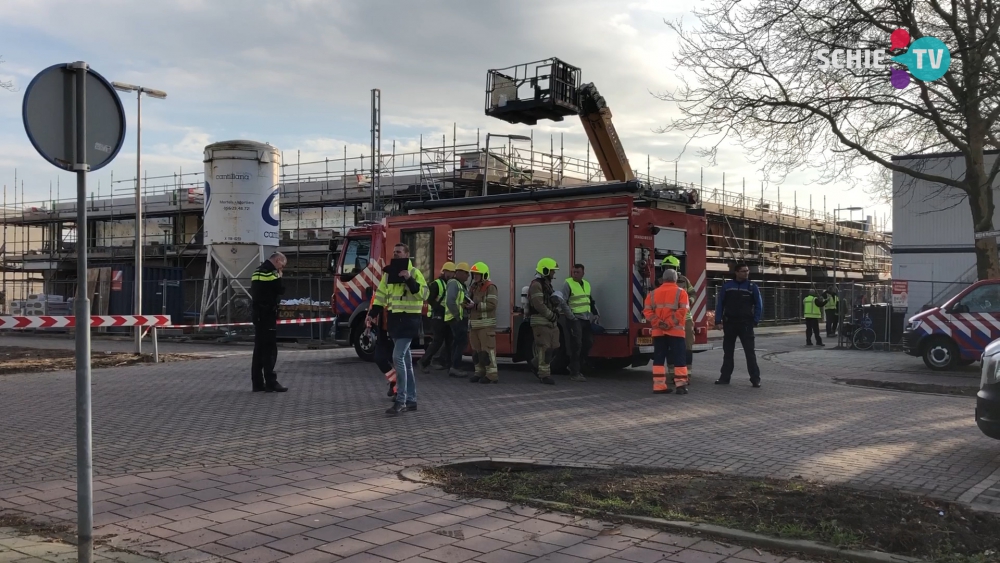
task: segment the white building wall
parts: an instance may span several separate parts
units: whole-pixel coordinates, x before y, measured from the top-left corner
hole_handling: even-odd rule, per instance
[[[940,305],[977,277],[974,247],[975,240],[971,211],[967,197],[958,189],[915,179],[899,172],[893,172],[893,233],[892,280],[908,281],[908,314],[916,313],[928,305]],[[965,168],[962,157],[949,154],[941,157],[897,157],[894,163],[930,174],[960,178],[964,176]],[[1000,205],[1000,181],[994,186],[994,199]],[[993,217],[994,225],[1000,228],[1000,206]],[[993,163],[997,155],[987,155],[986,160],[987,170]]]

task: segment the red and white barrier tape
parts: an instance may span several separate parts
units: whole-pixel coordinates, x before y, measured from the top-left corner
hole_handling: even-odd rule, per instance
[[[53,328],[62,328],[75,327],[75,316],[0,316],[0,329]],[[91,316],[90,327],[97,327],[167,326],[171,326],[171,317],[163,315],[147,315],[143,316],[129,315],[113,315],[111,316]]]

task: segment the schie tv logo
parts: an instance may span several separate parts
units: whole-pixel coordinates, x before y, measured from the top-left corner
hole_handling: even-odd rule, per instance
[[[895,89],[904,89],[910,84],[910,74],[924,82],[930,82],[943,77],[950,67],[951,57],[948,47],[940,40],[934,37],[923,37],[911,43],[910,34],[904,29],[897,29],[890,34],[891,51],[906,49],[902,54],[890,55],[890,60],[905,66],[907,70],[895,68],[891,69],[890,82]],[[844,68],[853,69],[868,68],[883,69],[888,67],[883,60],[887,55],[886,49],[833,49],[822,49],[814,53],[821,63],[820,68],[826,70],[832,68],[840,69]]]

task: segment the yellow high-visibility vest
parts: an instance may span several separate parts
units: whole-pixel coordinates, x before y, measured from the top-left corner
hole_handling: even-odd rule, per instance
[[[817,319],[822,318],[822,310],[815,304],[816,296],[807,296],[804,300],[804,317],[808,319],[813,318]]]
[[[419,290],[417,294],[412,294],[405,283],[388,284],[389,273],[383,275],[374,296],[373,305],[383,307],[390,313],[413,314],[422,315],[424,303],[429,296],[429,290],[425,279],[420,271],[414,267],[411,260],[408,269],[411,276],[418,284]]]
[[[591,287],[588,281],[583,280],[582,284],[571,278],[566,281],[570,288],[571,292],[567,303],[574,314],[586,314],[591,312]]]

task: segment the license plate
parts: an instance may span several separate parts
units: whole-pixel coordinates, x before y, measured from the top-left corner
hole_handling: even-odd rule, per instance
[[[640,346],[639,348],[639,352],[643,354],[650,354],[654,353],[654,347],[652,346]]]
[[[652,337],[640,337],[638,338],[637,339],[637,345],[642,346],[646,345],[647,346],[652,345],[653,341]]]

